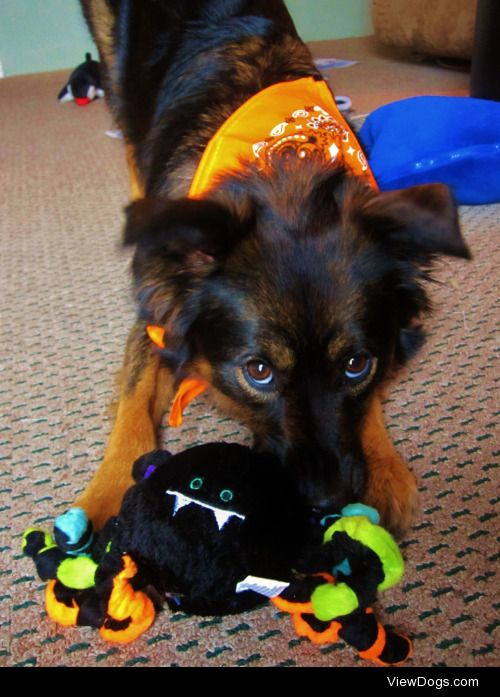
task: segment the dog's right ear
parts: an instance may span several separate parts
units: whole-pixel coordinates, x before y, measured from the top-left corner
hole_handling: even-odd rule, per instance
[[[215,201],[184,198],[173,200],[156,197],[148,197],[134,202],[127,207],[124,240],[125,245],[135,244],[140,252],[157,255],[167,262],[170,270],[174,275],[203,276],[211,272],[215,265],[229,254],[244,232],[241,224],[227,208]]]
[[[158,197],[150,197],[133,202],[126,210],[127,218],[124,233],[124,244],[136,246],[132,267],[140,316],[149,324],[161,326],[168,336],[168,347],[163,350],[163,356],[173,370],[185,362],[188,353],[188,347],[185,340],[188,330],[198,315],[203,282],[218,270],[244,235],[248,226],[238,220],[237,215],[221,204],[210,200],[186,199],[171,200]]]

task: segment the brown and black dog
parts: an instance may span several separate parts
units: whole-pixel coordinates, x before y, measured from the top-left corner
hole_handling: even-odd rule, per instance
[[[456,209],[446,187],[435,184],[380,194],[347,168],[289,147],[264,170],[251,165],[225,176],[203,197],[187,197],[201,155],[217,130],[247,100],[272,85],[320,77],[281,0],[82,0],[83,10],[99,50],[110,107],[125,137],[134,204],[127,209],[125,241],[136,245],[133,269],[139,312],[127,344],[116,419],[102,465],[78,501],[98,526],[116,510],[128,485],[133,460],[156,446],[157,428],[179,382],[191,375],[207,380],[217,401],[252,429],[257,447],[277,454],[294,475],[307,505],[320,517],[330,508],[361,498],[378,508],[387,527],[399,532],[409,524],[416,494],[415,480],[396,451],[384,427],[380,397],[385,376],[412,355],[423,340],[418,318],[430,308],[423,285],[436,255],[470,256],[459,230]],[[166,347],[159,350],[146,335],[147,324],[166,329]]]

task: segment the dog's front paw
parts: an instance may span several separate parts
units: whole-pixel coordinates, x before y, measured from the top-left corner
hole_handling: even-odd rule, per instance
[[[80,494],[74,503],[74,506],[83,509],[88,519],[93,530],[101,530],[109,519],[109,518],[118,514],[123,497],[126,491],[133,483],[131,477],[122,481],[112,476],[106,477],[106,472],[110,470],[109,461],[104,460],[103,464],[105,467],[100,469],[90,482],[86,489]]]
[[[379,511],[381,518],[381,524],[394,534],[400,536],[404,534],[412,524],[418,501],[418,492],[415,477],[408,469],[405,462],[398,457],[397,460],[371,469],[365,501]]]
[[[109,456],[105,458],[84,491],[75,500],[73,510],[77,508],[83,509],[81,518],[77,519],[78,525],[77,530],[83,530],[85,521],[88,535],[92,533],[92,529],[99,532],[110,518],[118,514],[124,494],[134,482],[132,478],[132,467],[135,457],[135,452],[130,454],[124,449],[118,456]],[[63,520],[64,532],[68,535],[68,521]],[[74,528],[71,532],[73,537],[77,537],[78,533]]]

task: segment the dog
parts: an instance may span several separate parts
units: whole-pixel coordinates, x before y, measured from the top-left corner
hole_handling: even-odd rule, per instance
[[[108,105],[124,135],[133,201],[126,210],[125,243],[135,245],[133,270],[138,316],[126,346],[116,418],[102,464],[77,502],[98,527],[117,510],[124,492],[132,483],[130,466],[137,457],[156,448],[157,429],[180,384],[191,378],[209,390],[219,404],[253,431],[256,448],[276,454],[296,478],[303,500],[317,519],[353,500],[363,500],[379,509],[384,524],[397,534],[409,526],[416,499],[416,481],[395,449],[384,426],[381,396],[386,377],[411,357],[424,341],[419,319],[431,308],[424,286],[437,254],[469,258],[469,251],[461,235],[456,208],[447,187],[437,184],[381,193],[374,184],[352,134],[306,93],[291,116],[259,138],[252,134],[254,162],[233,156],[234,167],[217,172],[208,183],[193,190],[193,181],[199,179],[199,164],[210,148],[220,157],[218,137],[249,102],[252,129],[283,97],[275,98],[256,111],[261,96],[282,88],[327,89],[282,0],[81,0],[83,11],[99,51]],[[317,120],[307,121],[309,130],[320,122],[350,145],[343,158],[336,157],[337,145],[319,146],[323,131],[302,133],[300,119],[312,116]],[[160,341],[151,340],[151,328],[161,331]],[[357,158],[358,170],[349,164],[349,157]],[[328,147],[331,157],[325,157],[320,147]]]

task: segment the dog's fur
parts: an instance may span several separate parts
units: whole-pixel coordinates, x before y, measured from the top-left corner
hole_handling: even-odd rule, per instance
[[[385,524],[397,531],[408,525],[415,499],[415,482],[384,430],[379,393],[385,376],[414,353],[423,339],[417,320],[430,306],[422,285],[437,253],[468,257],[468,250],[460,234],[455,207],[446,186],[432,185],[379,194],[345,172],[319,162],[276,161],[273,171],[263,174],[252,167],[226,178],[213,193],[201,200],[185,198],[201,154],[212,135],[239,105],[266,86],[318,73],[281,0],[82,0],[84,12],[99,49],[109,104],[125,137],[133,198],[141,198],[128,208],[124,242],[136,245],[133,268],[140,315],[127,344],[117,416],[104,462],[78,502],[98,524],[118,509],[135,458],[156,446],[156,430],[178,380],[193,373],[209,381],[219,402],[254,431],[257,447],[277,453],[295,473],[305,500],[317,514],[361,497],[380,509]],[[144,333],[147,322],[167,328],[168,346],[159,356]],[[349,366],[365,366],[367,373],[353,379],[345,373]],[[254,382],[258,370],[272,382]]]

